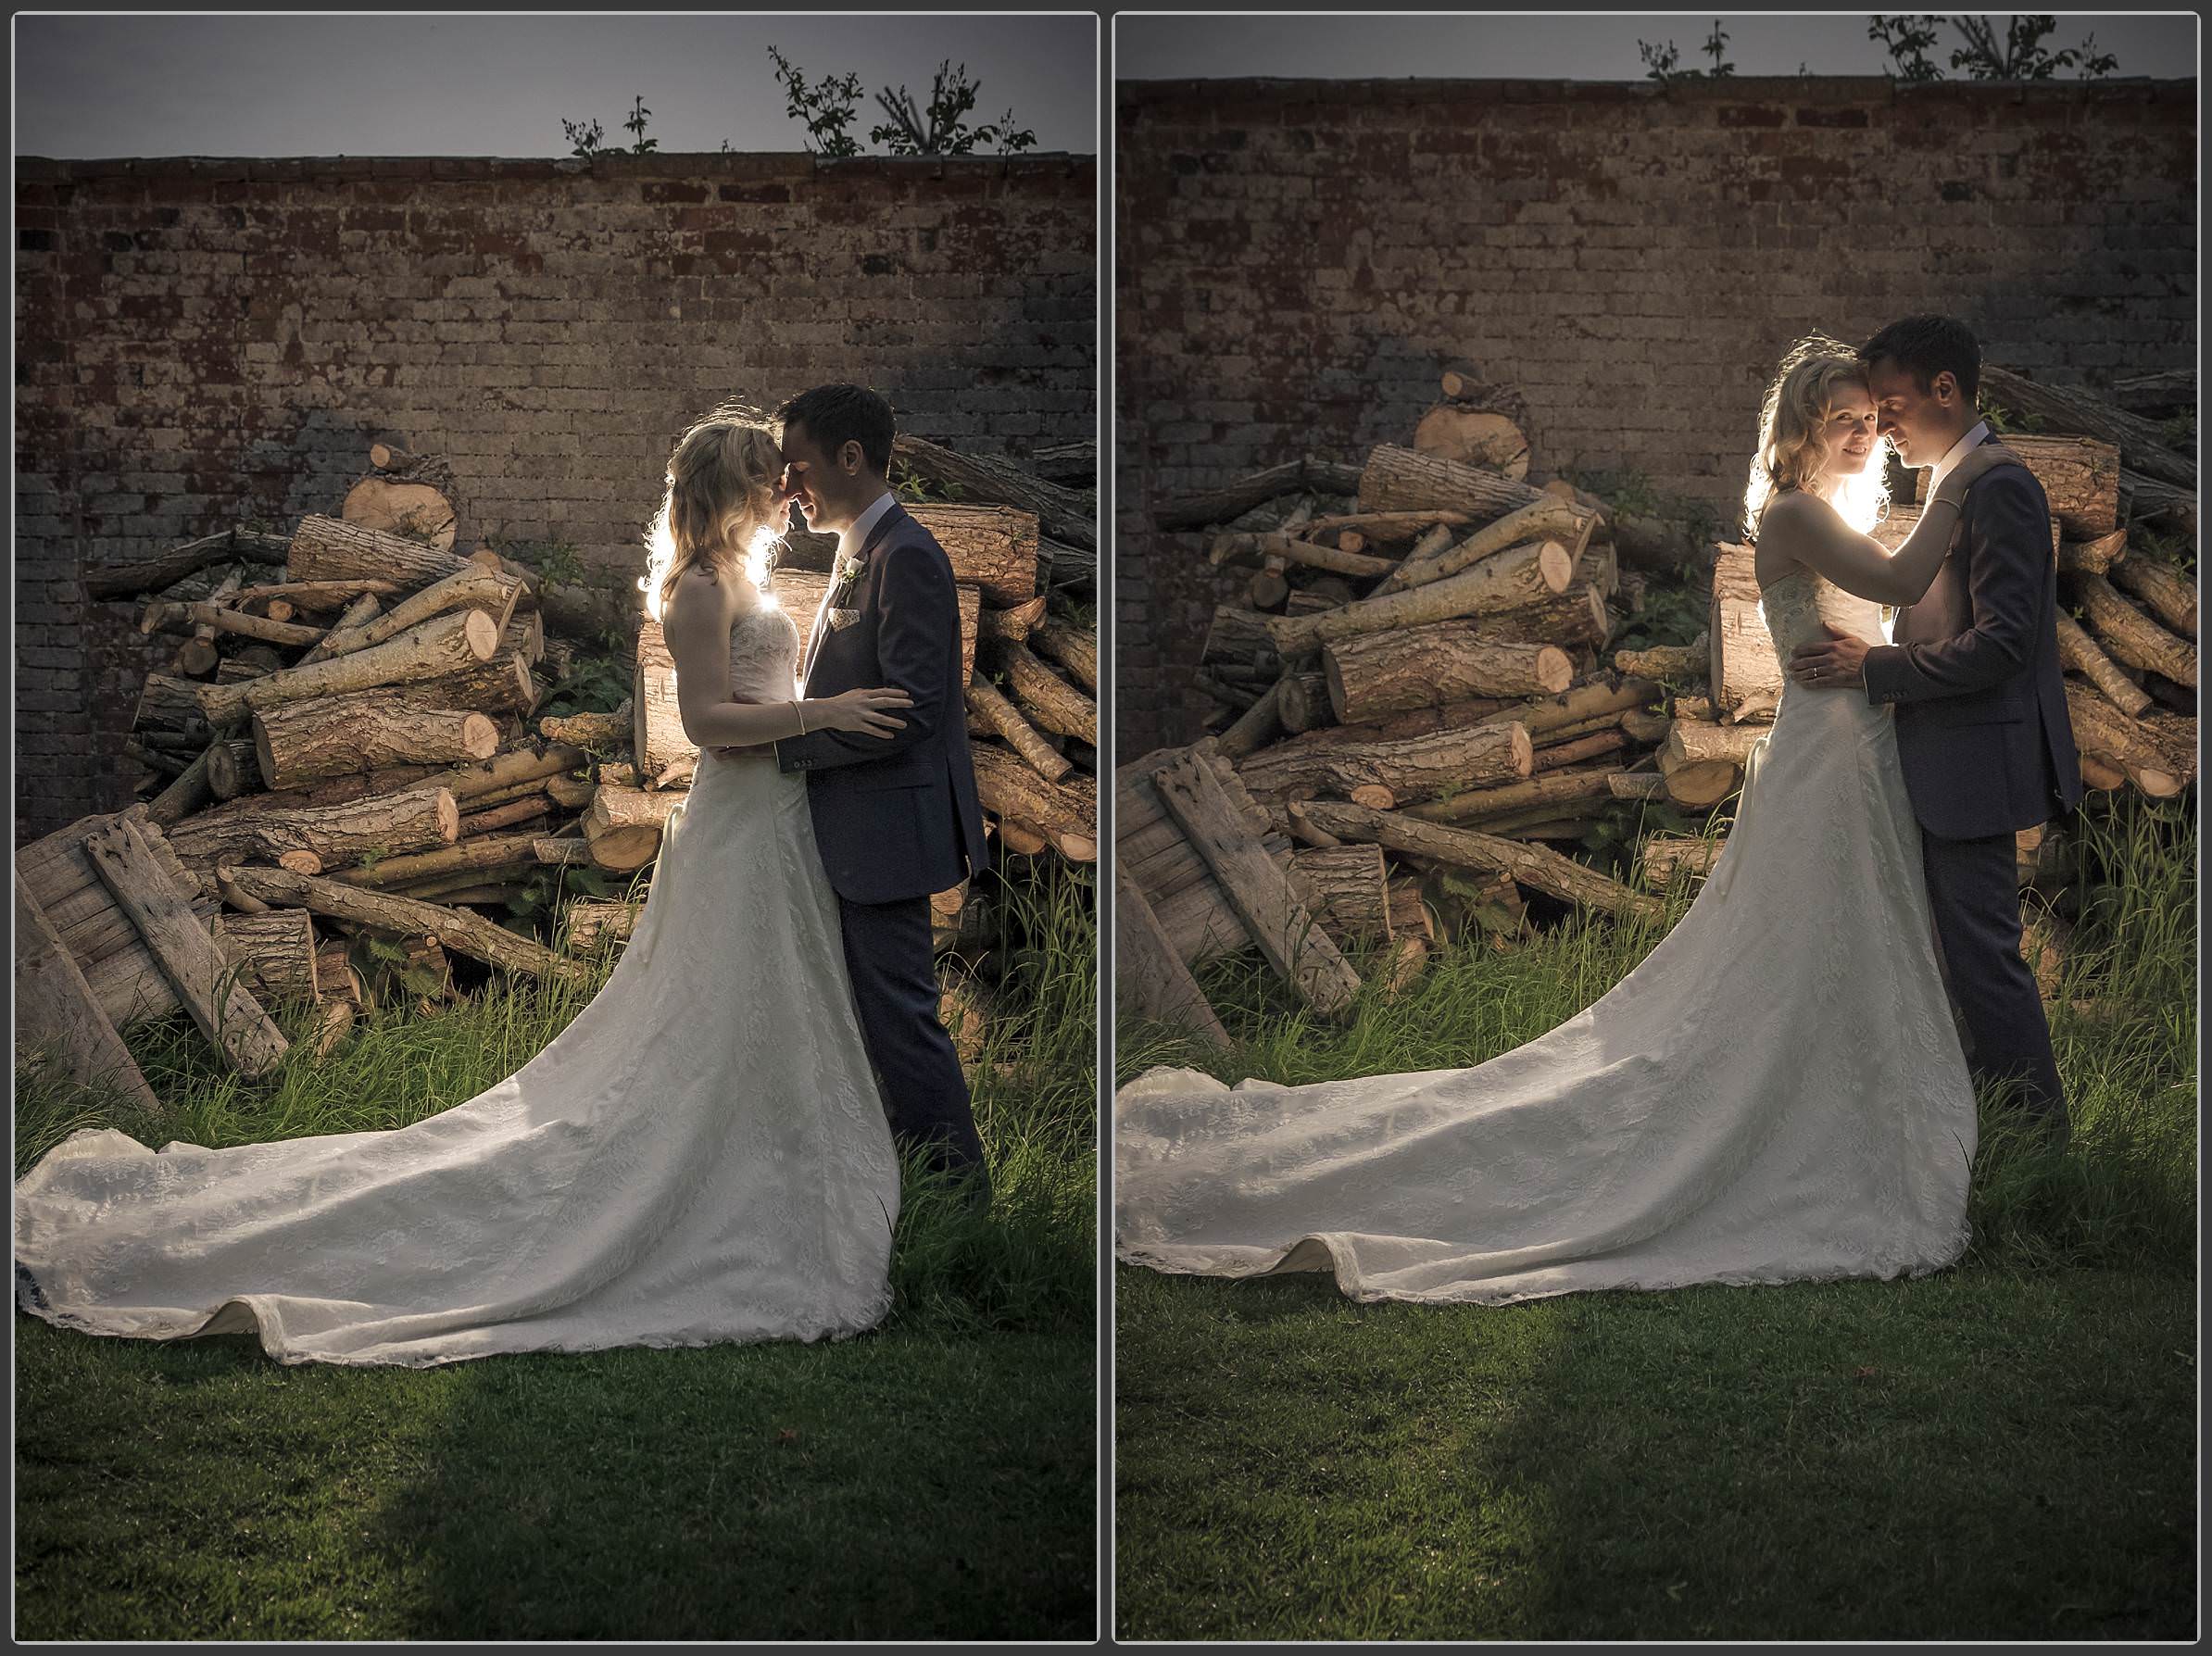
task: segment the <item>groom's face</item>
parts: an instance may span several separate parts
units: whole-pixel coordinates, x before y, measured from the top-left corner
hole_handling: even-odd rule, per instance
[[[779,444],[786,470],[786,484],[809,528],[821,533],[837,532],[848,526],[866,501],[854,502],[854,480],[847,474],[852,470],[819,444],[800,422],[787,422]]]
[[[1924,388],[1909,370],[1886,358],[1869,366],[1867,383],[1879,414],[1879,434],[1889,439],[1903,463],[1912,469],[1933,467],[1954,443],[1964,427],[1959,422],[1961,404],[1956,381],[1947,370],[1937,373]]]

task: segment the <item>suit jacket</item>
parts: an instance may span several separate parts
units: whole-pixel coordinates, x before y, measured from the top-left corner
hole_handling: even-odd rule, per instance
[[[1868,649],[1863,671],[1870,701],[1895,707],[1895,734],[1908,796],[1924,831],[1946,838],[1981,837],[2041,824],[2078,805],[2083,789],[2061,674],[2055,627],[2056,595],[2047,497],[2025,464],[1997,465],[1970,485],[1950,551],[1924,597],[1896,613],[1892,644]]]
[[[883,903],[949,889],[978,871],[987,860],[984,828],[966,731],[959,611],[950,560],[928,530],[895,503],[874,525],[859,555],[864,566],[839,607],[858,609],[851,624],[834,628],[824,614],[805,686],[809,696],[828,696],[854,687],[892,685],[907,691],[914,705],[892,710],[904,726],[887,736],[823,729],[775,743],[779,769],[809,772],[809,809],[832,887],[852,902]]]

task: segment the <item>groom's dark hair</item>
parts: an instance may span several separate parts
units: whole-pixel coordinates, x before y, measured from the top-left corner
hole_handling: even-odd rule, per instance
[[[1861,347],[1857,356],[1868,369],[1888,358],[1911,373],[1917,388],[1926,394],[1936,372],[1950,370],[1968,408],[1976,405],[1981,353],[1972,331],[1956,319],[1933,313],[1905,317],[1884,327]]]
[[[870,466],[878,473],[888,473],[896,429],[893,410],[886,399],[867,387],[847,383],[813,387],[787,400],[778,410],[778,418],[786,426],[797,421],[824,451],[833,454],[848,441],[858,441]]]

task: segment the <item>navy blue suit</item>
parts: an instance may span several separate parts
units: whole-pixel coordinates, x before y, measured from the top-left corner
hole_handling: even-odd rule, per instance
[[[2019,951],[2020,922],[2014,833],[2073,810],[2083,792],[2062,679],[2055,628],[2056,594],[2047,497],[2027,467],[2005,462],[1969,486],[1950,552],[1922,600],[1897,612],[1891,645],[1869,649],[1862,669],[1870,701],[1894,706],[1895,735],[1907,792],[1920,826],[1931,917],[1946,981],[1970,1040],[1969,1063],[1978,1080],[2019,1079],[2028,1103],[2065,1134],[2064,1098],[2037,986]]]
[[[897,1138],[902,1146],[927,1146],[936,1165],[987,1177],[959,1058],[940,1020],[927,897],[969,878],[987,859],[983,822],[966,734],[958,602],[949,559],[930,533],[896,503],[874,524],[859,554],[864,567],[854,581],[831,589],[834,606],[858,612],[848,624],[835,628],[824,613],[804,680],[808,696],[820,698],[858,687],[894,685],[911,695],[912,706],[891,710],[903,727],[886,736],[823,729],[774,744],[780,770],[807,772],[811,822],[831,884],[838,896],[845,951],[862,1032]]]

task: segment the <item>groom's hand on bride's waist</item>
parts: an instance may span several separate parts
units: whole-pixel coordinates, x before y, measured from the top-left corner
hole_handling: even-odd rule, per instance
[[[1869,646],[1860,639],[1827,628],[1828,639],[1801,645],[1792,651],[1791,664],[1792,676],[1800,683],[1823,689],[1865,688],[1864,664]]]

